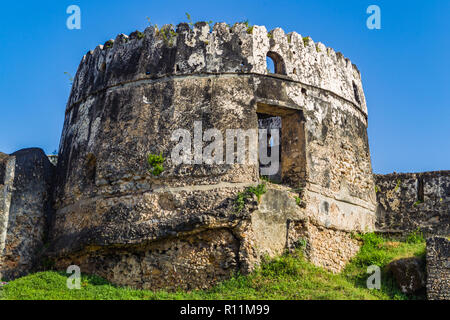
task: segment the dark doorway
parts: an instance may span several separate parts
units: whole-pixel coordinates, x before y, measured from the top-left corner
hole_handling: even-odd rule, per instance
[[[271,181],[279,183],[281,182],[281,146],[280,139],[281,135],[282,125],[281,117],[261,113],[257,113],[258,119],[258,129],[266,129],[267,135],[266,134],[267,155],[269,158],[273,158],[272,155],[279,154],[276,160],[278,163],[278,170],[272,174],[264,174],[264,171],[268,171],[268,167],[274,163],[266,164],[262,163],[260,157],[259,166],[259,171],[261,176],[264,176]],[[278,131],[278,136],[272,136],[273,129]]]
[[[278,159],[279,163],[279,167],[276,173],[269,175],[262,175],[274,182],[279,182],[297,188],[305,182],[306,178],[306,153],[305,128],[305,119],[302,111],[275,105],[270,105],[262,103],[257,103],[258,128],[263,129],[268,129],[267,140],[274,138],[270,135],[270,129],[279,129],[279,134],[278,145],[276,141],[268,142],[267,155],[270,156],[276,151],[274,148],[278,148],[279,154]],[[260,174],[267,164],[262,164],[260,160]]]

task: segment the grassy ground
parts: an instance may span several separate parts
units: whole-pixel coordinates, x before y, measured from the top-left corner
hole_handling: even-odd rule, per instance
[[[237,299],[241,300],[252,299],[400,299],[422,299],[422,296],[409,297],[401,293],[397,288],[392,278],[386,272],[382,272],[382,285],[380,290],[370,290],[366,288],[366,270],[367,266],[374,264],[382,268],[391,261],[398,258],[414,256],[424,257],[425,249],[425,244],[422,236],[417,233],[409,236],[406,242],[398,242],[389,240],[374,234],[369,234],[358,236],[364,243],[359,253],[340,275],[334,275],[305,261],[300,251],[293,255],[285,255],[263,264],[258,270],[247,276],[237,276],[216,286],[209,290],[186,292],[174,292],[137,290],[117,287],[96,276],[82,275],[82,288],[78,290],[69,290],[66,286],[67,274],[53,271],[40,272],[17,279],[4,286],[0,291],[0,299]]]

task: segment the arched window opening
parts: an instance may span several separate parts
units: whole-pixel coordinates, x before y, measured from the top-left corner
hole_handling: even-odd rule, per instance
[[[286,75],[286,72],[284,62],[281,56],[278,54],[274,52],[269,51],[267,54],[266,60],[267,66],[267,73],[272,74],[277,74]]]

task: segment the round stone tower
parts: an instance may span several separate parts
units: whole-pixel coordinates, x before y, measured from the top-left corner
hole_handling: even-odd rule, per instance
[[[350,237],[350,232],[372,230],[374,226],[375,196],[367,133],[367,110],[359,69],[339,53],[295,32],[287,34],[279,28],[269,32],[262,26],[215,24],[211,31],[207,23],[198,23],[191,27],[183,22],[174,31],[171,25],[118,36],[84,55],[77,72],[67,106],[58,159],[55,198],[56,211],[51,230],[52,243],[51,252],[61,269],[76,263],[85,273],[95,273],[115,283],[141,288],[204,288],[229,277],[234,271],[250,272],[265,254],[273,256],[303,245],[306,257],[316,264],[336,272],[358,251],[358,243]],[[229,162],[239,151],[239,139],[229,135],[231,129],[249,133],[243,143],[250,150],[262,142],[250,134],[265,126],[280,129],[279,137],[270,146],[279,146],[279,169],[268,177],[279,182],[274,183],[261,179],[261,161]],[[149,154],[163,156],[162,173],[156,175],[147,161]],[[216,163],[201,160],[211,142],[215,143]],[[188,143],[181,162],[173,157],[181,140]],[[267,71],[267,59],[273,59],[274,72]]]

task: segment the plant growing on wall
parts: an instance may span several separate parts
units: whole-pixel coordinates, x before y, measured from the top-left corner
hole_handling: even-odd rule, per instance
[[[145,37],[144,33],[143,33],[139,31],[137,31],[137,38],[139,39],[143,39]]]
[[[303,238],[299,238],[295,243],[295,247],[298,248],[305,249],[307,247],[307,243],[308,243],[307,239]]]
[[[309,37],[303,37],[302,39],[305,47],[308,46],[309,42]]]
[[[423,201],[422,200],[418,200],[412,205],[415,207],[423,203]]]
[[[235,200],[235,209],[237,213],[241,212],[244,208],[246,199],[250,198],[253,194],[257,197],[258,203],[260,203],[262,195],[267,192],[266,184],[264,183],[263,183],[256,186],[253,186],[246,188],[243,192],[239,192]]]
[[[113,40],[109,40],[105,43],[104,48],[108,49],[113,47],[114,42]]]
[[[401,185],[401,180],[399,179],[397,179],[397,183],[394,189],[396,191],[398,191]]]
[[[192,22],[191,16],[190,14],[186,12],[185,14],[187,18],[188,22],[189,25],[192,26],[194,25],[193,20]]]
[[[146,18],[148,22],[150,27],[154,27],[157,31],[158,29],[158,25],[157,24],[153,24],[151,23],[151,19],[148,17],[146,17]]]
[[[261,183],[263,184],[260,184],[255,187],[251,187],[247,188],[247,191],[252,194],[256,195],[258,202],[259,203],[263,194],[267,192],[266,184],[265,183]]]
[[[296,188],[291,189],[299,195],[295,196],[295,198],[296,204],[301,207],[303,207],[307,204],[302,201],[302,198],[304,194],[304,188],[300,183],[299,186]]]
[[[148,164],[151,168],[149,170],[154,176],[158,176],[164,171],[164,167],[162,165],[166,159],[162,156],[162,152],[158,155],[152,154],[148,154],[147,159]]]
[[[177,34],[176,33],[174,30],[169,27],[164,27],[159,30],[157,34],[162,38],[166,45],[171,46],[173,46],[174,42],[174,38],[175,39]]]

